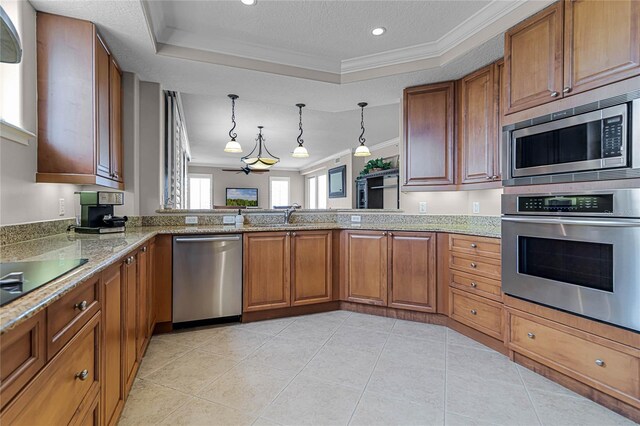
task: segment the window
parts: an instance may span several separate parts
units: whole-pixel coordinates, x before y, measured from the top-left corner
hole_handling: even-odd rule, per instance
[[[189,209],[212,209],[212,175],[193,174],[189,174],[189,181],[188,189],[189,195]]]
[[[290,205],[290,177],[270,177],[270,207],[273,208],[288,206]]]
[[[22,127],[22,62],[16,64],[8,63],[0,63],[0,101],[0,119],[4,122],[17,127]],[[22,32],[22,27],[20,19],[20,1],[1,0],[0,5],[12,22],[22,42],[24,42],[24,38]]]
[[[314,176],[307,178],[307,194],[308,204],[310,209],[327,209],[327,174],[322,174],[320,175]]]

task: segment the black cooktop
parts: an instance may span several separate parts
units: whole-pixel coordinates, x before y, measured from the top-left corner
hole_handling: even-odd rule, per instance
[[[46,260],[7,263],[0,263],[0,307],[46,284],[88,262],[88,259],[80,258],[82,259]]]

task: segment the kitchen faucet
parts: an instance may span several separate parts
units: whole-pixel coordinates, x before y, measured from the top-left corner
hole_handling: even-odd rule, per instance
[[[284,213],[285,213],[284,218],[284,224],[289,224],[289,223],[291,216],[295,210],[301,208],[301,207],[298,203],[294,203],[286,209]]]

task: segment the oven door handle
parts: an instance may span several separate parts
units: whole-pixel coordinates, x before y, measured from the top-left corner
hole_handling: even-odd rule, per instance
[[[603,220],[589,219],[575,219],[553,218],[537,218],[529,217],[525,218],[519,217],[502,217],[502,221],[510,222],[525,223],[542,224],[571,225],[592,226],[615,227],[640,227],[640,220],[632,219],[607,219]]]

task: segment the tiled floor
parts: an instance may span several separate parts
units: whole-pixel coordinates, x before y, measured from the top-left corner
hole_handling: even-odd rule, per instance
[[[181,332],[153,337],[124,410],[120,424],[215,425],[488,425],[613,425],[634,423],[562,387],[511,362],[504,356],[458,333],[443,327],[342,311],[321,314]]]

